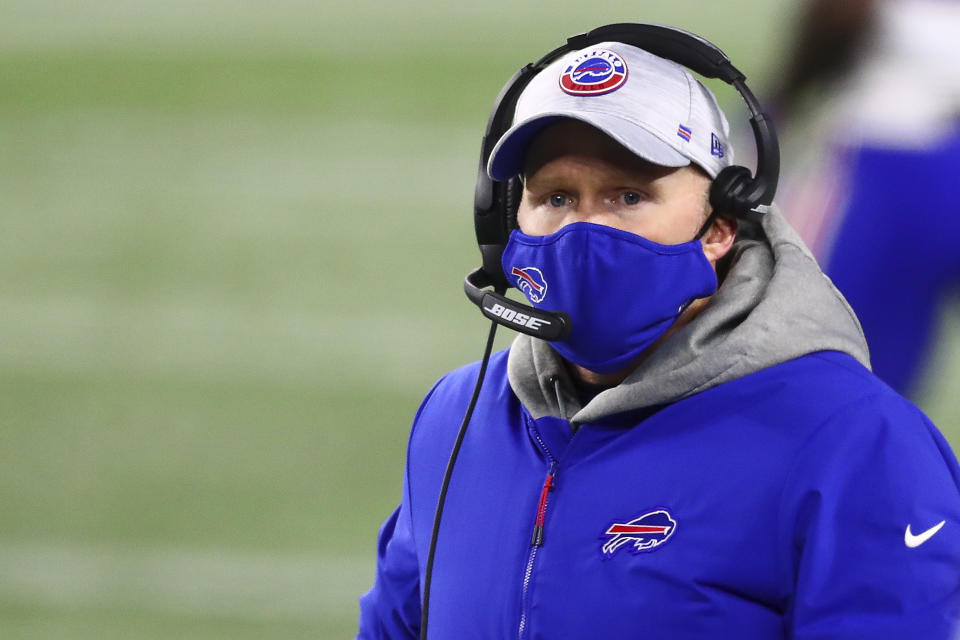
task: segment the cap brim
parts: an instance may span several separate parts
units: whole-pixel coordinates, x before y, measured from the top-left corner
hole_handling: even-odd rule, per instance
[[[567,111],[542,113],[512,126],[499,140],[492,151],[487,168],[488,175],[495,180],[506,180],[521,173],[527,149],[533,138],[551,123],[564,118],[579,120],[600,130],[640,158],[657,165],[671,167],[682,167],[690,164],[690,159],[638,124],[615,115],[592,112],[584,113]]]

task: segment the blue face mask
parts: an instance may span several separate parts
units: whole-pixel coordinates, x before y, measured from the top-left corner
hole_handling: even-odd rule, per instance
[[[699,239],[677,245],[661,245],[632,233],[593,223],[576,222],[546,236],[529,236],[516,229],[512,232],[502,258],[502,266],[509,282],[522,291],[536,308],[551,311],[562,311],[570,315],[572,330],[569,338],[550,343],[566,359],[596,373],[611,373],[626,367],[665,332],[693,300],[711,295],[717,288],[716,272],[705,256]]]

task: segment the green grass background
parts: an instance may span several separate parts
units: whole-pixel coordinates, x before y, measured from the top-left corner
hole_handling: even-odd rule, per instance
[[[556,45],[562,36],[612,21],[639,20],[683,25],[718,42],[761,88],[773,75],[793,1],[516,3],[499,0],[462,6],[434,0],[409,3],[245,2],[7,0],[0,7],[0,311],[0,636],[7,638],[343,638],[354,633],[357,598],[372,580],[376,528],[397,501],[408,425],[423,392],[445,371],[479,356],[487,325],[462,296],[461,279],[478,258],[472,237],[471,200],[479,141],[493,97],[515,68]],[[954,389],[960,374],[960,333],[955,313],[940,358],[947,366],[923,402],[954,443],[960,442],[960,407]]]

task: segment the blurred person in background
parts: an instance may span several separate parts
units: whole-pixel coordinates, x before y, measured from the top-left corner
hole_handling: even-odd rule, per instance
[[[960,171],[960,2],[949,0],[812,0],[802,5],[792,48],[788,52],[781,83],[774,93],[774,115],[788,123],[785,148],[792,161],[781,191],[784,211],[858,315],[869,344],[874,373],[904,395],[914,395],[934,348],[937,318],[947,296],[960,285],[960,202],[955,193]]]

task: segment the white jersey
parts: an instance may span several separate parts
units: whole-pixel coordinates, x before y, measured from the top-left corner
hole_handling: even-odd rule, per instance
[[[849,75],[838,95],[836,109],[831,109],[839,119],[832,128],[841,141],[891,147],[929,147],[952,130],[960,112],[960,0],[881,0],[877,7],[877,22],[873,37],[867,44],[859,64]]]

